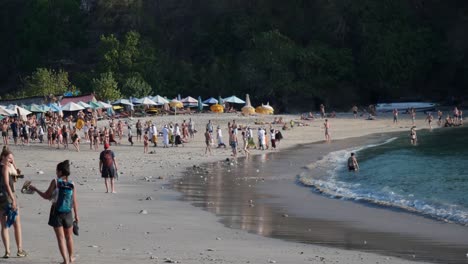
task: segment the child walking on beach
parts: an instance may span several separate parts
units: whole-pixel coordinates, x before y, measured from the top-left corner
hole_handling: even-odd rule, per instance
[[[69,160],[65,160],[57,165],[56,170],[56,174],[57,178],[52,180],[48,188],[45,192],[40,191],[34,186],[29,186],[29,190],[36,191],[42,198],[53,201],[52,202],[48,224],[53,227],[57,240],[59,248],[64,264],[68,264],[75,261],[73,235],[73,228],[74,224],[79,222],[76,193],[73,182],[69,179],[70,171],[70,165]],[[73,219],[73,213],[74,215],[74,222]]]

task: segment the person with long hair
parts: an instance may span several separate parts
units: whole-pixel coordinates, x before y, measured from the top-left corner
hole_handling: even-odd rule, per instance
[[[22,232],[17,199],[15,192],[15,184],[19,170],[16,167],[14,160],[13,154],[5,145],[1,153],[1,160],[0,167],[1,171],[0,184],[1,188],[0,197],[1,232],[1,235],[5,250],[4,258],[10,258],[10,245],[8,228],[7,223],[9,211],[11,210],[11,213],[16,214],[16,217],[9,220],[14,220],[13,224],[16,243],[17,245],[17,257],[26,257],[27,253],[23,250],[22,243]]]
[[[79,223],[77,197],[76,190],[73,183],[69,178],[70,174],[70,164],[69,160],[66,160],[57,164],[56,171],[56,177],[50,183],[48,189],[44,192],[40,191],[34,186],[30,184],[29,189],[38,193],[43,198],[52,201],[48,224],[49,226],[53,227],[57,240],[60,253],[63,259],[63,264],[68,264],[74,262],[75,259],[74,252],[73,229],[74,223]],[[68,196],[65,194],[64,189],[68,190]]]

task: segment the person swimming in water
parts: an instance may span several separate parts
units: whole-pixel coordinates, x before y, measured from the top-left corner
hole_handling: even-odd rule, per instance
[[[414,125],[411,129],[410,135],[411,139],[411,143],[412,145],[416,145],[417,141],[417,136],[415,127]]]

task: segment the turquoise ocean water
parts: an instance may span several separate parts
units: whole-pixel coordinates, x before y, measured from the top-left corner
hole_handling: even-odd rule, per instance
[[[312,186],[323,193],[336,198],[358,201],[407,210],[444,221],[468,225],[468,128],[444,128],[431,131],[418,131],[418,143],[415,147],[409,143],[409,131],[380,144],[333,152],[311,167],[320,167],[327,173],[312,177],[312,172],[302,174],[299,179],[304,185]],[[356,173],[349,173],[345,165],[351,151],[356,152],[360,167],[360,171]]]

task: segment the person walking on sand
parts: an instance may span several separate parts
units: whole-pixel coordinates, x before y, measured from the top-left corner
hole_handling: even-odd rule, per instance
[[[355,153],[351,153],[350,157],[348,159],[348,171],[353,172],[357,171],[359,170],[359,166],[357,160],[355,156]]]
[[[142,125],[141,120],[138,120],[136,124],[137,137],[137,141],[140,142],[141,142],[142,136]]]
[[[74,146],[78,153],[79,151],[80,153],[80,138],[77,132],[76,126],[75,128],[74,126],[71,137],[73,146]]]
[[[73,181],[69,180],[70,172],[70,163],[68,159],[59,163],[56,168],[56,178],[51,181],[48,188],[45,192],[40,191],[34,186],[30,185],[29,189],[38,193],[43,198],[52,201],[48,224],[49,226],[53,227],[57,239],[59,250],[63,259],[62,264],[67,264],[75,262],[73,234],[73,226],[79,222],[77,198],[76,190]]]
[[[5,146],[8,145],[8,124],[6,120],[3,120],[3,123],[1,128],[2,132],[0,133],[2,133],[3,143]]]
[[[8,228],[11,223],[8,223],[8,215],[13,215],[13,221],[14,232],[17,248],[17,257],[26,257],[27,253],[22,249],[22,232],[19,211],[19,207],[17,201],[17,197],[15,193],[15,183],[19,172],[14,161],[13,153],[4,145],[1,155],[0,171],[1,169],[0,184],[1,189],[0,204],[1,226],[1,235],[5,250],[4,258],[10,258],[10,245]]]
[[[327,142],[331,142],[330,129],[330,124],[328,120],[329,119],[325,119],[324,127],[325,133],[325,141]]]
[[[206,132],[204,133],[205,137],[206,148],[205,150],[205,154],[206,156],[209,151],[210,155],[212,155],[211,147],[211,143],[212,139],[211,138],[211,133],[209,132],[209,128],[206,128]]]
[[[412,122],[413,127],[415,125],[416,113],[415,109],[413,108],[412,107],[410,111]]]
[[[226,148],[226,146],[224,142],[223,143],[223,138],[222,131],[219,125],[217,128],[217,136],[218,144],[217,148],[221,148],[222,147]]]
[[[149,141],[148,131],[145,131],[145,133],[143,137],[144,149],[144,154],[147,154],[148,153],[148,149]]]
[[[169,130],[167,125],[164,125],[163,130],[162,128],[163,138],[163,148],[168,148],[169,144]]]
[[[237,148],[238,144],[237,133],[236,131],[237,129],[236,125],[233,125],[231,132],[229,134],[229,142],[232,149],[232,155],[233,157],[237,157]]]
[[[110,147],[109,143],[105,143],[104,148],[104,152],[103,150],[100,154],[99,163],[99,169],[101,173],[101,177],[104,178],[106,190],[106,193],[109,193],[109,186],[108,182],[110,181],[111,192],[116,193],[114,185],[114,179],[115,179],[118,172],[118,168],[117,163],[115,159],[115,155],[113,151],[109,149]]]

